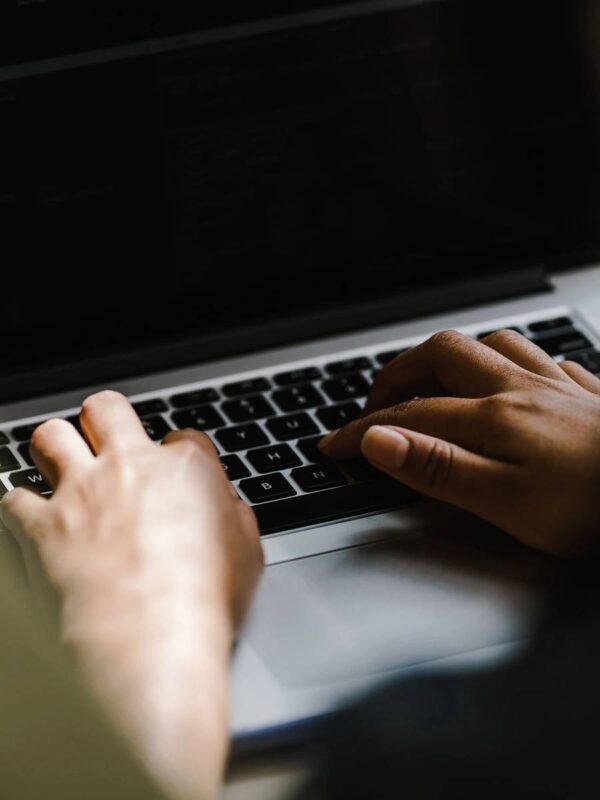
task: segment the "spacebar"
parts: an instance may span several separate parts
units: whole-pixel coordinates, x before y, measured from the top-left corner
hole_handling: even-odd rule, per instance
[[[400,507],[414,500],[417,495],[402,485],[392,481],[383,480],[379,482],[355,484],[282,500],[261,504],[254,507],[262,535],[313,525],[333,520],[368,514]]]

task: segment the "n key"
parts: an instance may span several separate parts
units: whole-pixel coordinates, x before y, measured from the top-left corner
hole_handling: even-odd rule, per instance
[[[39,471],[35,469],[32,469],[11,473],[9,477],[14,488],[29,488],[41,494],[46,494],[51,492],[51,488],[47,484]]]

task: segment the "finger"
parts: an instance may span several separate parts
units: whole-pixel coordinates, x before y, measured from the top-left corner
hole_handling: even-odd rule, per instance
[[[512,330],[501,330],[493,333],[481,340],[481,343],[494,350],[524,369],[544,377],[562,381],[568,380],[565,374],[548,354],[520,333]]]
[[[162,444],[165,445],[171,445],[178,442],[185,441],[192,441],[212,456],[219,456],[218,451],[216,446],[207,434],[191,428],[174,431],[170,431],[164,438]]]
[[[64,475],[69,471],[84,470],[93,463],[93,456],[88,446],[72,424],[63,419],[52,419],[43,423],[34,430],[30,445],[30,454],[39,470],[45,477],[52,488],[56,488]]]
[[[380,410],[365,417],[361,417],[337,431],[332,432],[322,440],[319,446],[326,456],[338,460],[344,460],[352,458],[360,453],[362,439],[367,430],[375,425],[393,425],[413,430],[451,442],[477,452],[488,431],[487,423],[483,424],[479,417],[480,400],[436,397],[413,400]]]
[[[467,398],[478,398],[504,391],[517,385],[519,380],[526,377],[526,372],[502,355],[467,336],[455,331],[446,331],[435,335],[423,343],[398,356],[380,371],[373,384],[363,413],[363,417],[377,410],[418,396],[449,395]]]
[[[409,487],[430,497],[450,503],[503,527],[507,498],[514,496],[518,467],[489,459],[437,438],[400,428],[375,426],[367,431],[362,441],[362,452],[372,464]]]
[[[0,515],[6,527],[17,537],[24,536],[28,539],[36,539],[42,524],[46,518],[48,511],[48,500],[30,490],[22,488],[17,488],[6,495],[0,504]]]
[[[572,361],[563,361],[558,365],[560,369],[574,381],[585,389],[595,394],[600,394],[600,379],[595,376],[580,364]]]
[[[103,449],[107,447],[126,449],[133,446],[150,443],[150,441],[139,418],[128,400],[122,395],[114,391],[106,390],[92,395],[86,399],[82,405],[80,420],[85,435],[91,446],[93,451],[97,454]]]

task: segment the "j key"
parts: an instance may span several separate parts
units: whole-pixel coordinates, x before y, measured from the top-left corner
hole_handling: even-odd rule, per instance
[[[573,319],[563,316],[557,318],[530,323],[529,326],[530,332],[537,333],[563,328],[573,327]]]
[[[38,493],[43,494],[51,492],[50,488],[45,481],[40,472],[34,469],[33,469],[11,473],[9,477],[14,488],[18,488],[22,487],[32,489]]]
[[[279,386],[284,387],[296,384],[306,383],[307,382],[320,379],[322,376],[321,370],[316,367],[306,367],[282,373],[280,373],[274,376],[274,382]]]
[[[252,465],[258,472],[265,473],[272,471],[274,469],[280,470],[294,467],[301,464],[301,460],[287,444],[278,444],[248,452],[246,456]]]
[[[400,353],[405,352],[405,348],[400,350],[394,350],[381,353],[376,356],[376,359],[379,364],[383,366],[389,363],[397,357]]]
[[[485,331],[477,335],[478,340],[481,340],[501,330],[511,330],[522,334],[523,332],[521,329],[515,326],[507,326],[507,327]]]
[[[31,439],[33,432],[41,423],[41,421],[36,422],[14,428],[12,431],[12,435],[15,440],[19,442],[28,441]]]
[[[585,335],[575,329],[571,329],[552,336],[534,339],[533,342],[551,356],[563,355],[575,351],[587,349],[592,347],[591,343]]]
[[[227,415],[232,422],[245,422],[272,416],[276,413],[275,409],[265,398],[260,395],[255,395],[237,400],[233,400],[227,401],[222,404],[222,409]]]
[[[4,432],[0,431],[0,445],[3,445],[8,444],[9,440],[7,435]]]
[[[141,420],[146,432],[151,439],[155,441],[161,441],[164,437],[171,429],[171,428],[162,416],[155,416],[153,417],[145,417]]]
[[[361,410],[359,405],[355,401],[343,404],[317,410],[317,416],[323,426],[329,430],[334,430],[343,426],[357,418]]]
[[[600,352],[594,350],[583,353],[572,359],[591,372],[595,374],[600,373]]]
[[[320,434],[318,435],[302,439],[296,443],[296,446],[308,461],[312,463],[316,463],[322,460],[325,460],[325,456],[321,452],[318,447],[318,443],[322,440],[323,436]]]
[[[236,426],[220,430],[215,433],[215,437],[225,450],[229,452],[241,451],[269,444],[269,439],[261,428],[256,423],[248,423],[250,424]]]
[[[291,472],[291,476],[305,492],[317,491],[322,489],[338,487],[346,484],[347,482],[341,472],[333,464],[318,464],[296,469]]]
[[[136,412],[140,417],[158,414],[168,411],[168,408],[165,402],[159,398],[146,400],[133,403],[133,406]]]
[[[233,455],[222,456],[220,459],[227,476],[231,480],[237,480],[249,476],[251,473],[238,456],[231,454]]]
[[[343,463],[343,468],[355,481],[362,482],[378,480],[382,479],[382,473],[374,467],[365,459],[359,457]]]
[[[278,390],[273,393],[272,397],[282,411],[288,412],[301,410],[326,404],[326,400],[319,391],[309,384],[305,384],[287,389]]]
[[[31,457],[29,449],[29,443],[25,442],[18,446],[18,450],[21,456],[29,466],[35,466],[33,459]]]
[[[176,408],[183,408],[191,406],[197,406],[215,402],[220,399],[219,393],[213,388],[202,388],[175,395],[170,398],[171,404]]]
[[[315,434],[319,432],[318,427],[306,413],[298,413],[270,420],[266,423],[269,430],[278,441],[284,441],[301,438]]]
[[[2,447],[0,450],[0,472],[4,472],[15,469],[19,469],[20,465],[18,461],[12,452],[8,447]]]
[[[325,368],[329,375],[338,375],[371,369],[373,365],[370,359],[366,357],[357,357],[327,364]]]
[[[335,402],[366,396],[368,394],[369,386],[368,382],[359,374],[355,374],[327,380],[323,382],[322,387],[329,397]]]
[[[283,475],[277,473],[273,473],[260,477],[247,479],[240,482],[239,486],[244,492],[250,501],[256,504],[280,498],[291,497],[297,494],[296,491]]]
[[[234,397],[266,391],[271,388],[270,383],[266,378],[261,377],[259,378],[248,379],[223,386],[222,390],[226,397]]]
[[[226,424],[224,418],[211,406],[200,406],[200,407],[184,411],[177,412],[172,415],[172,419],[175,425],[180,429],[187,428],[192,428],[202,431],[220,427]]]

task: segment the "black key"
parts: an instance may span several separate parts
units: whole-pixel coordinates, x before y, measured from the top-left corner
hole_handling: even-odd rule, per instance
[[[329,375],[338,375],[371,369],[373,365],[371,360],[367,357],[363,356],[344,360],[328,364],[325,368]]]
[[[167,404],[161,398],[155,398],[133,403],[133,406],[136,412],[140,417],[158,414],[168,411]]]
[[[297,411],[314,407],[325,404],[326,400],[320,392],[310,384],[302,385],[276,391],[272,395],[273,399],[282,410],[286,412]]]
[[[382,479],[383,473],[371,465],[366,459],[359,457],[345,462],[342,465],[345,471],[355,480],[359,482],[373,481]]]
[[[213,388],[202,388],[172,396],[170,399],[171,404],[176,408],[183,408],[191,406],[197,406],[215,402],[220,399],[219,393]]]
[[[177,427],[181,429],[186,428],[192,428],[202,431],[220,427],[226,424],[224,419],[218,411],[211,406],[207,405],[184,411],[180,411],[173,413],[172,420]]]
[[[12,452],[8,447],[2,447],[0,450],[0,472],[5,472],[10,470],[19,469],[21,465],[20,465],[18,461]]]
[[[519,327],[513,326],[508,326],[508,327],[497,329],[486,331],[478,334],[477,336],[478,340],[481,340],[501,330],[511,330],[523,334],[523,331]]]
[[[283,387],[307,382],[320,379],[322,376],[321,370],[316,367],[305,367],[282,373],[275,375],[273,381],[279,386]]]
[[[596,350],[591,350],[586,352],[582,353],[571,359],[579,364],[591,372],[595,374],[600,372],[600,353]]]
[[[222,409],[232,422],[245,422],[272,416],[277,413],[274,408],[261,394],[240,399],[227,401],[222,404]]]
[[[533,342],[551,356],[564,355],[570,352],[591,348],[592,344],[587,337],[576,329],[571,329],[552,336],[534,339]]]
[[[529,328],[531,332],[536,333],[555,330],[556,329],[573,327],[573,321],[570,317],[561,317],[530,323]]]
[[[280,470],[294,467],[301,464],[301,460],[287,444],[277,444],[272,446],[251,451],[247,453],[247,458],[258,472],[265,473],[269,472],[275,469]]]
[[[41,423],[41,420],[36,422],[14,428],[12,431],[12,435],[15,440],[19,442],[25,441],[29,441],[31,439],[33,432]]]
[[[259,378],[254,378],[229,384],[222,387],[223,393],[228,397],[234,397],[266,391],[271,388],[270,382],[265,378],[261,377]]]
[[[309,436],[318,433],[319,429],[312,419],[306,413],[300,413],[284,416],[279,418],[268,420],[267,427],[274,437],[279,441],[285,441]]]
[[[296,491],[283,475],[277,473],[273,473],[261,477],[246,479],[240,482],[239,486],[244,492],[248,498],[252,503],[261,503],[279,498],[291,497],[297,494]]]
[[[39,471],[34,469],[10,473],[9,477],[14,488],[18,488],[22,487],[32,489],[38,493],[43,494],[51,492],[50,488],[47,484]]]
[[[167,433],[172,429],[163,417],[159,416],[154,416],[152,417],[145,417],[141,420],[146,432],[151,439],[155,441],[161,441]]]
[[[215,437],[225,450],[229,452],[241,451],[269,444],[269,439],[261,428],[256,423],[250,423],[245,425],[241,425],[220,430],[215,433]]]
[[[8,490],[2,481],[0,481],[0,501],[8,491]]]
[[[320,409],[316,412],[318,418],[325,428],[329,430],[334,430],[343,426],[357,418],[361,411],[360,407],[355,401],[343,404],[329,407],[328,408]]]
[[[5,432],[0,431],[0,445],[3,445],[8,444],[9,440],[8,436],[4,433]]]
[[[18,446],[18,450],[21,456],[29,466],[35,466],[33,459],[31,457],[29,449],[29,442],[25,442]]]
[[[72,415],[66,418],[66,420],[70,423],[81,433],[82,429],[79,415]]]
[[[389,363],[397,357],[401,353],[406,352],[406,349],[402,349],[398,350],[394,350],[381,353],[376,356],[376,359],[379,364],[383,366]]]
[[[355,374],[332,379],[323,382],[322,387],[329,397],[334,401],[342,401],[365,396],[368,394],[369,386],[368,382],[359,374]]]
[[[228,455],[220,457],[221,462],[229,480],[237,480],[249,476],[251,473],[241,460],[237,455]]]
[[[400,507],[414,501],[417,495],[396,481],[385,480],[378,483],[357,483],[326,491],[302,495],[277,502],[258,505],[255,510],[261,533],[268,534],[340,519],[371,514]]]
[[[326,458],[322,452],[318,448],[318,443],[322,440],[323,436],[319,434],[308,438],[302,439],[296,443],[296,446],[308,461],[312,463],[318,462]]]
[[[322,463],[296,469],[291,472],[291,476],[305,492],[309,492],[318,491],[324,489],[329,489],[345,485],[347,481],[337,467],[332,464]]]

